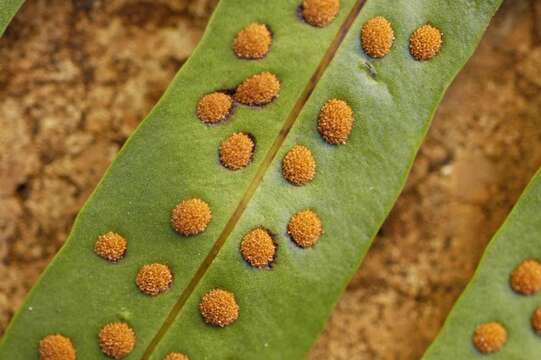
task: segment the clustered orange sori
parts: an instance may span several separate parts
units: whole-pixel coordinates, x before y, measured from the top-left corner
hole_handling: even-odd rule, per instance
[[[46,335],[40,342],[39,345],[39,350],[40,360],[76,360],[76,351],[74,346],[70,339],[62,335],[58,334]]]
[[[361,33],[361,46],[366,54],[373,58],[381,58],[389,53],[393,44],[395,38],[394,31],[390,22],[382,16],[377,16],[370,19],[362,26]]]
[[[123,322],[114,322],[106,325],[101,329],[98,335],[100,348],[103,353],[109,357],[115,359],[122,359],[129,355],[133,350],[136,344],[136,336],[134,330],[127,324]]]
[[[270,72],[261,72],[246,79],[236,89],[233,97],[222,91],[216,91],[205,95],[198,100],[196,114],[204,124],[215,124],[225,120],[233,113],[234,101],[246,105],[255,106],[266,105],[278,97],[281,85],[276,75]],[[329,99],[320,110],[317,130],[326,142],[334,145],[346,143],[353,127],[353,113],[351,107],[343,100]],[[171,225],[179,233],[188,237],[205,231],[212,217],[209,205],[201,199],[193,198],[181,201],[171,212]],[[213,289],[203,296],[199,305],[200,312],[205,322],[213,326],[224,327],[236,321],[239,315],[239,307],[233,293],[222,289]],[[233,50],[240,59],[261,59],[267,55],[272,44],[272,34],[266,25],[252,22],[234,37]],[[394,31],[389,21],[380,15],[367,21],[361,29],[361,42],[363,50],[372,58],[381,58],[388,54],[394,42]],[[269,231],[257,227],[243,237],[240,247],[241,256],[253,267],[262,268],[271,265],[276,255],[276,246]],[[129,355],[136,345],[136,334],[125,322],[114,322],[104,326],[98,334],[100,349],[110,358],[121,359]],[[295,145],[285,155],[282,162],[282,173],[285,179],[294,185],[305,185],[315,177],[316,163],[310,149],[303,145]],[[256,143],[251,136],[238,132],[225,139],[220,145],[219,156],[222,164],[233,171],[247,166],[252,159]],[[293,215],[288,222],[287,231],[292,240],[301,248],[312,247],[317,243],[323,232],[321,220],[313,210],[303,210]],[[143,265],[136,275],[136,285],[143,294],[155,296],[169,289],[174,278],[169,266],[159,263]],[[439,29],[427,24],[420,27],[410,36],[410,52],[416,60],[429,60],[439,52],[442,44],[442,35]],[[301,7],[304,20],[313,26],[324,27],[335,19],[340,9],[340,0],[304,0]],[[531,260],[523,263],[512,273],[511,284],[514,290],[522,294],[531,294],[541,289],[541,264]],[[480,352],[486,353],[498,351],[507,340],[506,329],[500,323],[488,323],[477,326],[473,338],[474,344]],[[41,360],[74,360],[77,356],[70,338],[57,334],[44,337],[38,345]],[[98,237],[95,244],[95,254],[111,262],[116,262],[123,258],[127,249],[127,240],[117,233],[109,232]],[[535,331],[541,334],[541,306],[532,315],[531,322]],[[189,360],[187,355],[180,353],[170,353],[163,360]]]
[[[287,231],[292,240],[300,247],[305,248],[314,246],[319,240],[323,232],[321,221],[319,217],[314,211],[308,209],[299,212],[292,216],[287,227]]]
[[[492,353],[500,351],[505,344],[507,340],[507,332],[504,326],[497,322],[490,322],[481,324],[475,329],[472,340],[475,347],[478,351],[485,354]]]
[[[200,313],[207,324],[219,327],[224,327],[231,324],[237,320],[239,316],[239,307],[236,301],[234,294],[226,290],[220,289],[213,289],[204,295],[201,300],[199,306]]]
[[[244,133],[239,132],[233,134],[222,142],[219,148],[219,158],[222,165],[231,170],[238,170],[247,166],[252,160],[255,144],[251,136]]]
[[[516,292],[522,295],[531,295],[538,292],[541,288],[541,265],[538,261],[534,260],[525,260],[518,266],[512,272],[510,281],[512,289]]]
[[[123,258],[127,250],[127,240],[122,236],[117,233],[113,232],[108,232],[99,236],[95,243],[95,253],[102,258],[111,262],[116,262]]]
[[[262,72],[252,76],[243,81],[237,88],[234,95],[236,100],[240,103],[245,105],[258,106],[267,104],[274,100],[278,96],[280,89],[280,82],[276,76],[270,72]]]
[[[196,114],[204,124],[214,124],[224,121],[232,114],[235,101],[243,105],[256,106],[268,104],[278,97],[281,86],[280,81],[275,74],[265,71],[249,77],[236,88],[233,97],[223,91],[215,91],[200,97],[196,107]],[[318,130],[323,139],[330,144],[346,144],[353,125],[353,113],[351,107],[343,100],[329,99],[320,110]],[[209,205],[198,197],[181,201],[171,212],[170,222],[175,231],[186,236],[193,236],[205,231],[212,217]],[[239,318],[239,307],[233,293],[222,289],[213,289],[203,296],[198,306],[205,323],[223,328]],[[250,59],[261,59],[267,55],[272,44],[272,34],[266,25],[252,22],[235,35],[232,49],[239,58]],[[270,267],[276,256],[276,246],[269,231],[257,227],[243,237],[240,247],[241,256],[254,268]],[[103,326],[98,335],[100,349],[110,358],[121,359],[129,355],[137,344],[134,330],[125,322],[114,322]],[[282,174],[287,181],[294,185],[304,185],[313,180],[316,172],[316,163],[310,148],[297,144],[288,151],[282,161]],[[371,57],[380,58],[388,54],[394,42],[394,31],[389,21],[380,15],[367,21],[361,31],[362,48]],[[313,210],[304,210],[292,215],[287,226],[287,231],[293,242],[303,249],[314,246],[319,240],[323,232],[321,220]],[[221,163],[229,169],[238,170],[248,165],[252,158],[255,147],[254,138],[238,131],[226,139],[220,144],[219,155]],[[166,265],[158,263],[143,265],[137,273],[135,282],[140,291],[152,297],[170,289],[173,279],[171,269]],[[427,60],[435,56],[441,48],[442,36],[440,30],[429,25],[423,25],[410,36],[410,52],[417,60]],[[340,0],[304,0],[301,7],[304,20],[313,26],[324,27],[335,19],[340,9]],[[511,283],[514,290],[523,294],[531,294],[541,289],[541,264],[534,261],[526,261],[513,272]],[[44,337],[38,345],[41,360],[70,360],[76,358],[75,348],[69,338],[57,334]],[[481,324],[475,331],[473,342],[480,352],[491,352],[499,350],[506,340],[506,330],[498,323]],[[97,255],[111,262],[116,262],[124,257],[127,249],[127,240],[117,233],[109,232],[97,238],[94,250]],[[532,314],[532,325],[536,332],[541,332],[541,307]],[[181,353],[169,353],[164,360],[188,360],[188,356]]]
[[[341,144],[345,144],[351,132],[353,124],[353,113],[351,108],[345,101],[337,99],[329,99],[320,110],[318,125],[318,130],[322,137],[327,143],[335,145]]]
[[[240,58],[249,59],[260,59],[266,56],[270,49],[272,42],[272,34],[266,25],[258,23],[251,23],[238,32],[234,39],[233,46],[234,53]]]
[[[211,220],[212,216],[209,205],[204,201],[198,198],[192,198],[181,201],[171,212],[171,226],[180,234],[187,236],[193,236],[202,233],[207,227]]]
[[[324,140],[330,144],[345,144],[352,130],[353,114],[350,106],[343,100],[331,99],[320,109],[318,130]],[[206,230],[212,216],[209,205],[201,199],[194,198],[181,201],[171,212],[171,224],[178,233],[187,236],[197,235]],[[239,316],[239,307],[233,293],[222,289],[213,289],[202,297],[199,307],[202,317],[208,324],[223,327],[232,324]],[[234,99],[242,104],[256,106],[268,104],[276,98],[280,91],[280,80],[271,72],[263,72],[247,78],[235,90]],[[248,59],[260,59],[268,55],[272,42],[272,34],[265,24],[252,23],[241,30],[234,38],[233,49],[238,57]],[[243,237],[240,248],[242,256],[252,267],[259,268],[268,266],[274,261],[276,246],[269,232],[261,227],[251,231]],[[366,22],[361,31],[361,42],[364,51],[371,57],[380,58],[388,54],[394,41],[394,32],[389,21],[379,15]],[[305,185],[315,177],[316,163],[311,151],[304,145],[295,145],[284,157],[282,163],[282,173],[285,179],[296,186]],[[122,359],[132,351],[136,342],[135,332],[125,323],[117,322],[104,326],[99,333],[100,348],[106,355],[114,359]],[[252,159],[255,146],[252,136],[242,133],[235,133],[221,143],[219,153],[221,163],[233,171],[247,166]],[[287,227],[288,234],[299,247],[306,248],[315,245],[323,233],[320,217],[311,210],[303,210],[292,216]],[[142,266],[136,275],[136,286],[145,294],[155,296],[169,289],[174,278],[168,265],[154,263]],[[224,92],[216,91],[202,97],[197,104],[197,115],[203,123],[214,124],[224,121],[230,116],[234,105],[232,97]],[[441,48],[441,31],[429,25],[424,25],[415,31],[410,38],[410,52],[417,60],[427,60],[435,56]],[[339,0],[303,0],[302,15],[306,22],[314,26],[321,27],[328,25],[337,16],[340,6]],[[478,326],[474,335],[474,345],[482,352],[491,352],[499,350],[507,338],[505,329],[496,322]],[[45,360],[60,360],[75,359],[75,350],[70,340],[60,335],[50,335],[41,340],[39,349],[41,358]],[[115,263],[126,254],[127,240],[113,231],[98,237],[95,246],[96,255]],[[512,274],[512,285],[516,292],[528,294],[541,289],[541,271],[533,263],[525,263]],[[187,356],[180,353],[170,353],[164,360],[188,360]],[[541,322],[538,310],[532,317],[532,325],[537,332]]]
[[[302,4],[302,15],[304,20],[309,24],[318,27],[323,27],[327,25],[333,21],[336,17],[339,11],[340,7],[340,0],[304,0]]]
[[[140,291],[151,296],[155,296],[168,290],[172,284],[173,276],[170,268],[166,265],[158,263],[151,263],[153,264],[148,264],[141,267],[136,276],[136,284]]]
[[[282,173],[285,179],[293,185],[302,186],[312,181],[316,173],[316,162],[310,149],[303,145],[296,144],[285,155],[282,162]]]
[[[424,61],[431,59],[438,54],[441,48],[443,40],[441,31],[437,28],[429,24],[425,24],[414,31],[411,35],[409,41],[409,47],[411,55],[417,60]]]
[[[247,233],[242,239],[240,249],[241,254],[245,261],[253,267],[258,268],[268,267],[273,261],[275,256],[276,248],[271,235],[266,229],[260,228],[256,228]]]
[[[270,72],[266,71],[251,76],[243,81],[235,90],[233,97],[222,91],[216,91],[203,96],[198,101],[196,111],[197,115],[202,122],[208,124],[214,124],[222,122],[230,117],[233,111],[235,101],[243,105],[256,106],[260,106],[268,104],[278,97],[280,90],[280,82],[276,76]],[[246,26],[240,31],[236,35],[233,40],[233,51],[239,58],[252,60],[264,58],[269,52],[273,41],[271,32],[267,25],[255,22]]]
[[[171,353],[170,353],[163,359],[166,360],[190,360],[188,356],[186,354],[175,352]]]
[[[204,96],[200,99],[197,105],[197,115],[202,122],[208,124],[215,124],[226,120],[231,113],[233,106],[233,101],[230,95],[223,92],[216,91],[216,92],[211,93]]]

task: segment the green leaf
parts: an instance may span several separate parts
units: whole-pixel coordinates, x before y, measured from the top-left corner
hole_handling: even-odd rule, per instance
[[[343,0],[338,18],[329,26],[315,29],[297,18],[298,0],[264,1],[222,0],[199,47],[180,72],[153,111],[130,138],[84,208],[80,212],[69,239],[31,293],[13,321],[0,348],[0,358],[23,359],[35,357],[39,340],[49,333],[61,333],[71,338],[81,358],[102,358],[96,336],[102,326],[114,320],[126,320],[137,332],[137,346],[129,358],[161,358],[170,351],[186,352],[193,358],[302,358],[318,334],[337,299],[354,272],[399,193],[437,105],[449,83],[472,53],[500,0],[459,0],[452,2],[369,0],[356,18],[361,2]],[[232,89],[250,75],[267,70],[277,75],[282,85],[280,96],[271,104],[257,109],[240,106],[228,123],[207,127],[196,118],[195,107],[200,96],[219,89]],[[353,109],[356,121],[347,145],[327,146],[315,129],[319,108],[333,96],[347,101]],[[197,196],[209,202],[214,216],[207,230],[199,236],[183,239],[169,225],[170,210],[180,200]],[[198,303],[203,294],[216,286],[234,292],[240,307],[240,318],[224,329],[206,326],[198,312]],[[275,36],[271,51],[265,59],[257,61],[237,60],[230,48],[234,34],[252,21],[267,23]],[[240,239],[248,230],[262,225],[274,233],[279,250],[272,269],[251,269],[239,254]],[[381,60],[372,60],[363,54],[358,37],[363,22],[380,14],[392,22],[396,38],[391,52]],[[217,149],[223,139],[237,130],[251,133],[258,143],[253,163],[244,170],[232,172],[219,165]],[[285,152],[298,142],[309,147],[317,160],[317,174],[313,182],[301,187],[292,186],[281,177],[280,164]],[[315,247],[303,250],[293,245],[285,230],[289,219],[297,210],[313,208],[322,219],[325,233]],[[167,263],[175,273],[172,289],[156,297],[142,295],[133,282],[140,266],[153,262]],[[430,61],[418,62],[408,52],[408,38],[415,29],[429,21],[445,33],[442,52]],[[108,231],[121,232],[129,241],[128,255],[117,264],[108,264],[93,253],[95,238]],[[345,38],[332,62],[328,64],[344,34]]]
[[[533,331],[530,320],[533,312],[541,303],[541,293],[529,296],[519,295],[511,289],[509,280],[511,272],[524,260],[541,259],[541,171],[535,175],[510,214],[487,247],[474,276],[449,315],[442,330],[423,358],[427,360],[432,359],[480,359],[486,357],[475,349],[472,343],[472,335],[478,324],[495,321],[500,323],[507,329],[508,341],[499,352],[491,354],[488,358],[509,360],[520,359],[537,359],[541,353],[541,338]]]
[[[2,36],[7,27],[11,20],[15,15],[24,2],[24,0],[0,0],[0,37]]]

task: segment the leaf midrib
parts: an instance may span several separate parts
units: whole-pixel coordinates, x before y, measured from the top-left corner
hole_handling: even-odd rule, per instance
[[[235,210],[227,222],[223,230],[185,289],[184,289],[156,334],[147,347],[140,360],[148,360],[161,340],[168,331],[205,274],[236,226],[268,170],[283,144],[300,113],[327,68],[331,62],[358,15],[366,0],[358,0],[342,24],[314,73],[308,81],[306,86],[290,112],[279,133],[248,186]]]

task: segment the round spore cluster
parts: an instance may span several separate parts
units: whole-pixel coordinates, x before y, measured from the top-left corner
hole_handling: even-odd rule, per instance
[[[336,17],[340,9],[340,0],[304,0],[301,7],[302,13],[303,18],[307,23],[316,27],[324,27],[331,23]]]
[[[481,324],[476,328],[472,340],[474,345],[479,352],[487,354],[488,353],[492,353],[500,351],[501,349],[507,341],[507,332],[504,326],[497,322],[490,322]]]
[[[233,100],[231,96],[223,92],[218,91],[203,96],[199,101],[197,105],[197,115],[202,122],[208,124],[215,124],[226,120],[231,113],[233,106]]]
[[[53,335],[48,335],[42,339],[39,344],[39,352],[40,360],[76,360],[76,351],[74,346],[70,339],[62,335],[58,334],[51,334]]]
[[[114,322],[106,325],[101,329],[98,335],[100,348],[104,354],[113,359],[122,359],[129,355],[133,350],[136,344],[136,336],[134,331],[127,323],[121,322]]]
[[[352,129],[353,123],[353,112],[350,106],[345,101],[337,99],[329,99],[320,110],[318,125],[318,130],[323,139],[328,143],[334,145],[345,144],[347,141]]]
[[[221,143],[219,150],[219,158],[223,166],[231,170],[239,170],[249,165],[253,157],[255,146],[255,144],[251,136],[244,133],[239,132],[231,135]]]
[[[233,47],[235,53],[239,58],[248,59],[261,59],[265,57],[270,50],[272,42],[272,34],[265,24],[255,23],[251,23],[240,31],[234,38]]]
[[[441,48],[443,41],[443,39],[441,31],[435,27],[429,24],[425,24],[417,29],[411,34],[409,42],[409,47],[411,55],[417,60],[422,61],[430,60],[438,54]]]
[[[276,247],[270,234],[266,229],[260,228],[256,228],[247,233],[242,240],[240,248],[241,254],[245,261],[253,267],[257,268],[261,268],[269,266],[273,262],[276,251]]]
[[[292,216],[288,224],[287,230],[290,237],[299,247],[306,248],[314,246],[319,240],[323,232],[322,223],[318,215],[313,210],[303,210]]]
[[[213,289],[203,296],[199,305],[200,312],[205,322],[212,326],[223,327],[228,326],[237,320],[239,316],[239,307],[236,301],[234,294],[226,290],[220,289]]]
[[[192,198],[181,201],[171,212],[171,226],[180,234],[187,236],[192,236],[197,235],[205,231],[212,218],[210,207],[206,202],[198,198]]]
[[[234,96],[237,102],[245,105],[258,106],[265,105],[273,101],[278,96],[280,89],[280,82],[276,76],[270,72],[263,72],[252,76],[243,81],[237,88]]]
[[[124,237],[117,233],[113,232],[108,232],[99,236],[95,243],[95,253],[102,258],[111,262],[117,262],[123,258],[127,250],[127,241]]]
[[[523,262],[512,271],[510,282],[511,282],[511,286],[515,292],[524,295],[531,295],[538,292],[541,288],[541,263],[535,260],[527,260]]]
[[[136,284],[140,291],[146,295],[155,296],[168,290],[173,282],[173,275],[169,267],[166,265],[158,263],[151,263],[153,264],[148,264],[141,267],[136,276]]]
[[[394,31],[390,22],[385,17],[377,16],[376,17],[369,19],[363,26],[361,30],[361,44],[364,51],[367,55],[373,58],[381,58],[387,55],[390,51],[395,39]]]
[[[302,186],[312,181],[316,173],[316,161],[310,149],[303,145],[295,145],[287,152],[282,161],[282,173],[285,179],[293,185]]]

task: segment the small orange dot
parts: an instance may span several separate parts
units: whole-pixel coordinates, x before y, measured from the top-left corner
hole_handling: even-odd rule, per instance
[[[305,21],[309,24],[313,26],[319,27],[323,27],[327,25],[333,21],[336,17],[339,11],[340,7],[340,0],[304,0],[302,6],[302,14]]]
[[[171,225],[177,232],[185,236],[190,236],[197,235],[205,231],[212,218],[210,207],[205,201],[197,198],[182,200],[171,212]]]
[[[242,82],[235,91],[235,98],[240,104],[256,106],[268,104],[278,96],[280,89],[280,83],[277,77],[273,74],[269,72],[263,72],[252,76]]]
[[[323,232],[321,220],[316,213],[311,210],[304,210],[295,214],[290,220],[288,224],[288,233],[294,242],[300,247],[305,248],[315,245],[319,240]]]
[[[541,288],[541,264],[534,260],[526,260],[514,269],[511,275],[511,286],[514,291],[520,294],[525,295],[531,295],[538,292]]]
[[[106,232],[108,233],[99,236],[96,241],[95,246],[95,253],[102,258],[111,262],[116,262],[123,258],[126,252],[127,248],[127,243],[126,239],[117,233],[111,232]]]
[[[304,185],[313,180],[316,172],[316,163],[311,151],[306,146],[300,145],[294,145],[284,157],[282,163],[282,173],[285,179],[292,184],[299,186]]]
[[[246,59],[260,59],[266,56],[270,49],[272,42],[272,35],[266,25],[257,23],[251,23],[240,31],[235,37],[233,45],[234,52],[238,57]]]
[[[138,271],[136,278],[136,284],[140,291],[151,296],[155,296],[166,291],[170,288],[173,278],[171,271],[167,265],[156,263],[145,265]]]
[[[190,360],[188,356],[182,353],[174,352],[176,353],[170,353],[163,359],[166,360]]]
[[[361,45],[366,54],[373,58],[381,58],[389,53],[393,44],[395,38],[394,31],[390,22],[385,18],[381,16],[376,16],[376,17],[369,19],[363,26],[361,30]]]
[[[473,337],[473,343],[479,352],[484,353],[491,353],[498,352],[505,344],[507,340],[507,332],[505,328],[499,323],[495,322],[490,322],[488,323],[480,324],[475,330]]]
[[[115,322],[106,325],[101,329],[98,336],[100,348],[104,354],[113,359],[122,359],[129,355],[134,349],[136,342],[136,336],[134,331],[126,323],[120,322]]]
[[[197,104],[197,115],[202,122],[208,124],[214,124],[226,120],[232,111],[233,103],[232,97],[222,92],[213,92],[202,97]]]
[[[249,135],[242,133],[235,133],[222,142],[219,149],[219,155],[222,165],[231,170],[238,170],[244,168],[251,162],[255,145],[253,140]]]
[[[76,360],[76,351],[70,339],[62,335],[58,334],[53,335],[49,335],[45,337],[40,341],[39,346],[39,350],[40,360]]]
[[[411,35],[409,41],[409,47],[411,55],[417,60],[423,61],[431,59],[438,54],[441,48],[443,40],[441,31],[433,26],[428,24],[425,24],[414,31]]]
[[[256,228],[247,233],[242,240],[240,248],[241,254],[245,261],[249,263],[252,267],[259,268],[267,267],[273,262],[275,255],[276,247],[271,236],[268,231],[262,228]]]
[[[352,129],[353,123],[353,113],[351,108],[344,100],[332,99],[327,101],[321,109],[319,116],[318,129],[322,137],[327,143],[335,145],[346,143]]]
[[[203,296],[199,305],[200,312],[205,322],[213,326],[224,327],[231,324],[238,319],[239,313],[239,307],[237,304],[234,294],[228,291],[221,289],[215,289],[210,291]]]

